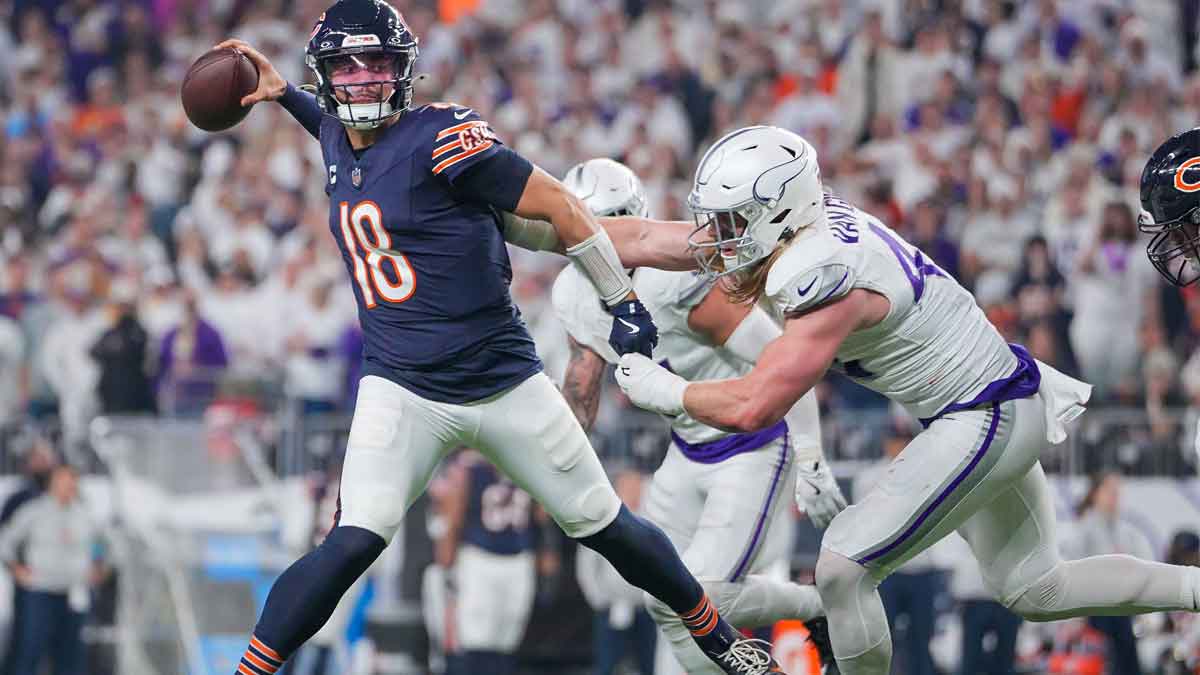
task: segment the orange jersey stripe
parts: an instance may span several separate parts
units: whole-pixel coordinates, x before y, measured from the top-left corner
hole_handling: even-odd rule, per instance
[[[486,122],[482,120],[473,120],[444,129],[437,134],[435,141],[440,141],[453,134],[475,126],[487,126]]]
[[[256,637],[252,636],[251,639],[251,644],[267,657],[282,663],[283,661],[282,657],[280,657],[278,653],[264,644]]]
[[[444,145],[434,150],[431,158],[436,158],[441,155],[456,149],[462,148],[462,144],[461,141],[454,141],[454,142]]]
[[[432,173],[439,174],[445,169],[460,161],[490,148],[494,143],[490,140],[468,151],[455,155],[444,160],[438,164],[433,168]]]

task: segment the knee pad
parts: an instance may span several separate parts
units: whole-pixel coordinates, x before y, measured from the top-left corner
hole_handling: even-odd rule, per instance
[[[599,533],[606,528],[616,519],[622,504],[612,487],[606,482],[590,487],[569,501],[564,510],[550,515],[569,538],[576,539],[583,539]]]
[[[869,582],[872,588],[878,584],[871,578],[869,570],[864,566],[826,548],[821,548],[815,572],[815,583],[822,598],[833,597],[846,597],[850,594],[855,593],[864,582]]]
[[[1057,565],[1035,581],[1008,606],[1011,611],[1032,622],[1043,622],[1056,620],[1061,617],[1061,602],[1065,585],[1065,572],[1061,565]]]
[[[396,463],[387,451],[359,445],[348,451],[339,488],[340,511],[337,524],[367,529],[389,542],[398,530],[408,507],[411,478],[402,471],[395,473]],[[349,458],[351,451],[355,457]]]
[[[381,538],[386,542],[390,541],[399,529],[406,511],[405,497],[400,490],[389,488],[370,489],[372,488],[359,489],[352,502],[344,501],[337,525],[342,526],[350,526],[369,531]]]

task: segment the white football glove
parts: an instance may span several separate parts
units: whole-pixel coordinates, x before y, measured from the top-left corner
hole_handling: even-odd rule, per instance
[[[798,507],[805,512],[814,526],[820,529],[826,528],[838,513],[846,508],[847,502],[830,469],[828,463],[823,460],[803,460],[797,472],[795,494]]]
[[[629,353],[621,357],[615,372],[616,381],[628,397],[639,407],[668,416],[678,416],[684,412],[683,397],[688,381],[662,367],[649,358],[639,353]]]

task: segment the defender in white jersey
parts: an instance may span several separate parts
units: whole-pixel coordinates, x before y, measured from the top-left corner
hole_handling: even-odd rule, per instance
[[[661,467],[655,472],[646,501],[645,515],[665,532],[727,620],[742,629],[770,625],[781,619],[810,620],[823,614],[817,589],[779,580],[767,574],[787,561],[791,537],[786,490],[798,484],[797,501],[818,527],[824,527],[847,505],[825,462],[821,449],[817,403],[813,392],[801,398],[786,419],[751,434],[734,434],[707,426],[684,414],[670,418],[672,442]],[[632,275],[635,292],[654,317],[660,333],[654,359],[689,380],[737,377],[748,372],[764,347],[781,332],[763,310],[731,302],[711,276],[641,267]],[[572,354],[564,380],[564,395],[586,429],[593,424],[605,362],[616,364],[619,358],[607,341],[607,322],[599,297],[584,276],[569,266],[562,271],[553,286],[553,306],[568,333]],[[609,159],[593,159],[573,167],[562,181],[597,216],[647,216],[647,207],[641,182],[628,167]],[[667,607],[647,596],[648,607],[685,671],[691,675],[719,672],[695,646],[687,629]]]
[[[689,203],[700,225],[693,243],[703,263],[732,274],[736,294],[766,303],[783,329],[748,375],[714,382],[689,382],[643,357],[623,357],[616,377],[631,398],[641,406],[670,415],[686,414],[716,427],[749,433],[776,423],[831,367],[906,406],[926,427],[896,459],[879,485],[861,502],[840,513],[825,535],[816,575],[841,673],[846,675],[883,674],[890,669],[891,639],[876,587],[894,568],[956,529],[969,543],[991,592],[1014,612],[1034,621],[1098,614],[1127,615],[1159,610],[1197,610],[1200,569],[1159,564],[1125,556],[1099,556],[1064,563],[1056,549],[1053,505],[1039,459],[1042,450],[1066,437],[1066,423],[1083,412],[1091,388],[1031,358],[1022,347],[1006,344],[966,291],[927,258],[875,218],[822,191],[815,150],[797,135],[773,127],[750,127],[726,135],[702,158]]]

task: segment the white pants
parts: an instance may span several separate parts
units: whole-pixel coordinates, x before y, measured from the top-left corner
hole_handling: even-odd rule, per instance
[[[825,534],[816,579],[829,620],[831,641],[844,675],[881,675],[888,672],[892,647],[886,620],[875,586],[893,570],[956,529],[969,544],[990,593],[1015,612],[1033,621],[1094,614],[1131,614],[1154,609],[1195,609],[1199,569],[1170,566],[1122,556],[1101,556],[1065,563],[1058,554],[1052,496],[1038,457],[1047,444],[1045,406],[1041,395],[951,414],[936,420],[898,455],[879,484],[862,500],[837,516]]]
[[[738,627],[758,627],[783,618],[808,618],[820,614],[820,602],[816,589],[782,581],[766,574],[778,561],[787,559],[793,536],[790,509],[796,469],[787,435],[755,451],[743,453],[716,464],[692,463],[673,444],[650,484],[645,511],[647,518],[664,530],[691,572],[698,578],[724,618]],[[647,596],[648,609],[669,643],[680,666],[690,675],[721,672],[699,649],[673,611]]]
[[[665,532],[689,569],[701,581],[737,581],[749,574],[759,573],[775,561],[787,556],[791,538],[789,513],[791,493],[795,482],[795,466],[790,448],[784,445],[785,436],[758,450],[742,453],[716,464],[702,464],[688,460],[675,445],[671,445],[661,466],[654,474],[649,488],[645,510],[647,518]]]
[[[466,544],[460,548],[454,570],[457,585],[456,620],[457,645],[460,650],[480,650],[510,653],[516,650],[523,636],[534,601],[536,574],[534,554],[530,552],[514,555],[496,555]]]
[[[368,375],[361,380],[356,407],[348,439],[340,486],[341,512],[340,525],[366,528],[391,541],[408,507],[425,488],[438,463],[447,451],[460,445],[476,448],[507,476],[540,503],[569,537],[580,538],[595,534],[613,521],[621,504],[587,438],[564,399],[546,376],[540,372],[504,393],[470,404],[450,404],[427,400],[386,379]]]

